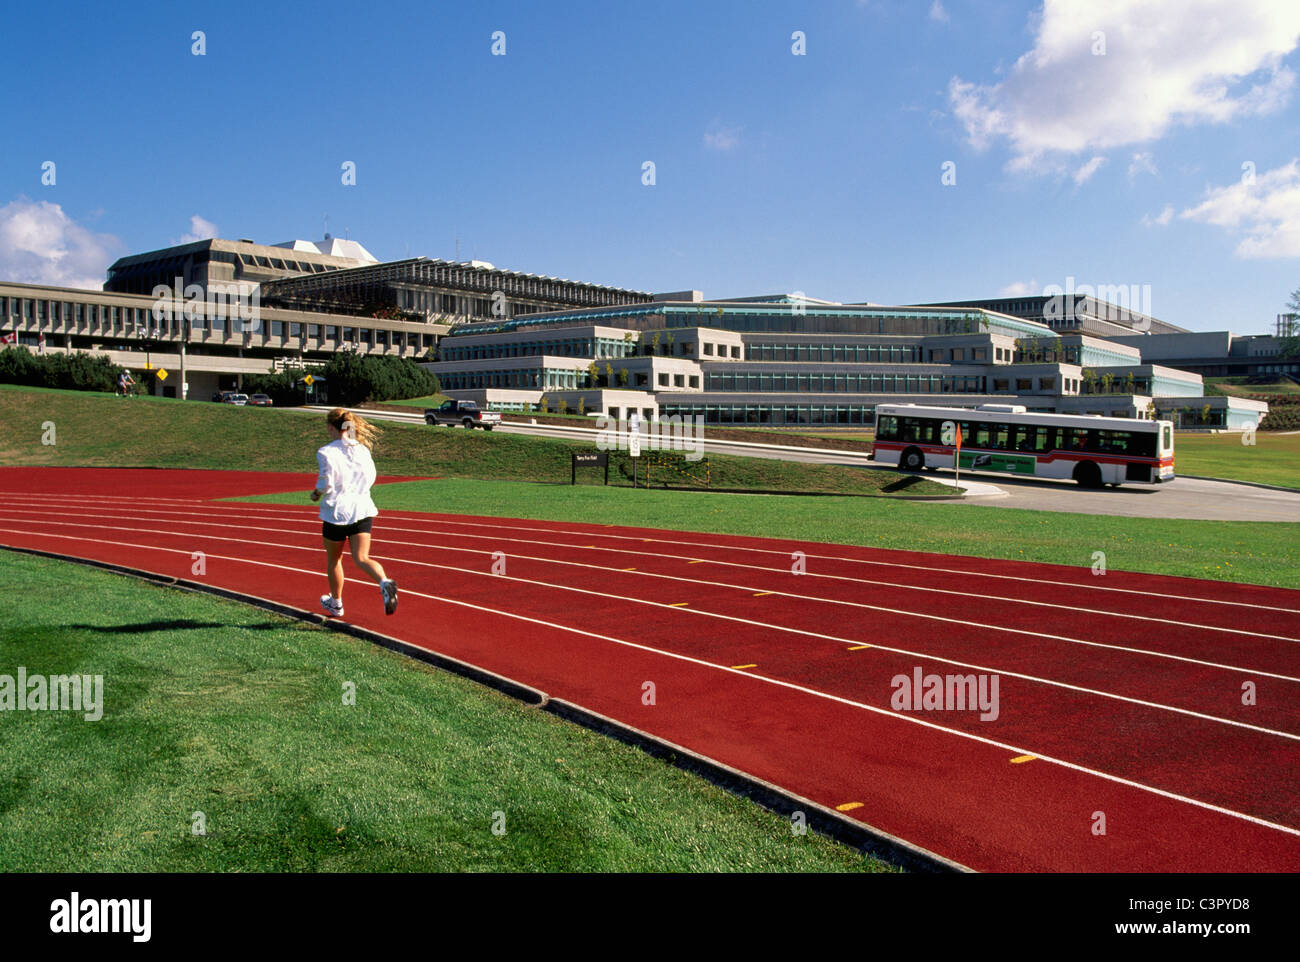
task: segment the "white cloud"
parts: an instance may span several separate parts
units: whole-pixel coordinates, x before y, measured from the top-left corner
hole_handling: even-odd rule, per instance
[[[1005,286],[998,291],[998,297],[1018,297],[1037,296],[1043,292],[1035,279],[1030,281],[1017,281]]]
[[[119,239],[109,234],[96,234],[79,225],[66,215],[59,205],[43,201],[34,202],[23,195],[0,209],[0,277],[16,282],[75,288],[102,289],[107,269],[123,245]]]
[[[1258,175],[1250,183],[1246,177],[1232,185],[1209,189],[1201,205],[1182,211],[1180,218],[1212,224],[1242,236],[1235,250],[1237,256],[1245,259],[1300,257],[1300,160],[1292,159],[1289,164]]]
[[[949,15],[939,0],[933,0],[928,16],[931,21],[941,23],[948,23],[950,19]]]
[[[710,149],[721,151],[727,151],[733,149],[739,144],[740,134],[743,128],[735,125],[722,125],[716,121],[704,135],[704,145]]]
[[[181,236],[175,243],[180,244],[185,244],[208,239],[216,238],[218,234],[218,229],[216,225],[198,215],[193,215],[190,219],[190,232]]]
[[[1153,160],[1153,155],[1149,152],[1139,152],[1133,154],[1128,168],[1128,176],[1131,180],[1141,173],[1148,173],[1154,175],[1158,175],[1158,171]]]
[[[1168,205],[1156,216],[1144,215],[1141,222],[1145,226],[1165,226],[1169,224],[1174,214],[1174,206]]]
[[[1093,157],[1074,172],[1073,179],[1076,186],[1081,185],[1087,181],[1095,174],[1097,170],[1107,162],[1105,157],[1099,155]]]
[[[1157,140],[1176,124],[1222,123],[1246,116],[1274,112],[1288,101],[1296,75],[1281,62],[1300,40],[1300,3],[1274,0],[1047,0],[1033,22],[1036,32],[1033,49],[1021,56],[1004,82],[983,86],[952,77],[948,92],[950,106],[976,150],[1005,139],[1013,152],[1008,169],[1022,171],[1059,167],[1062,158]],[[1104,33],[1105,55],[1093,55],[1100,45],[1096,32]]]

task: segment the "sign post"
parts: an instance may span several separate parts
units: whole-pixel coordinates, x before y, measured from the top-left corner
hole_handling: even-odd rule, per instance
[[[576,485],[576,471],[578,466],[591,467],[604,467],[604,484],[608,486],[608,454],[604,451],[594,453],[573,453],[571,464],[571,485]]]
[[[629,456],[633,459],[634,475],[634,489],[638,486],[637,470],[640,453],[640,414],[634,410],[628,418],[628,446]]]

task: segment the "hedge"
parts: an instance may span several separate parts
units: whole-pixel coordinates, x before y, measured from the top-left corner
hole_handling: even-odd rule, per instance
[[[93,355],[83,352],[68,354],[60,352],[34,355],[24,346],[0,349],[0,382],[32,386],[92,391],[112,392],[116,390],[118,377],[122,370],[105,355]]]

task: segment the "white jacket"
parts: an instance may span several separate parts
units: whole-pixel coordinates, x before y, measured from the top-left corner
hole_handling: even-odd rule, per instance
[[[370,451],[364,444],[347,438],[342,438],[318,449],[317,454],[319,469],[316,489],[322,492],[320,512],[321,521],[346,526],[368,518],[377,516],[379,512],[370,495],[370,490],[378,475]]]

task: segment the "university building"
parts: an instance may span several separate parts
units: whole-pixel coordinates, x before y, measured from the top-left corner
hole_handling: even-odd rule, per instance
[[[1166,417],[1188,424],[1236,428],[1259,420],[1267,405],[1235,398],[1204,398],[1201,379],[1219,355],[1229,359],[1245,339],[1196,334],[1094,297],[1064,298],[1068,313],[1045,297],[901,306],[847,304],[783,294],[708,301],[695,289],[657,294],[500,269],[489,263],[412,258],[381,264],[360,243],[327,237],[272,245],[213,239],[121,258],[110,267],[103,292],[0,282],[0,330],[37,349],[101,352],[132,370],[162,368],[179,375],[182,342],[189,399],[238,386],[243,375],[319,365],[340,349],[418,359],[438,376],[446,394],[503,410],[705,417],[713,425],[871,425],[877,403],[972,405],[1013,402],[1037,410],[1139,418]],[[154,317],[157,287],[199,296],[185,302],[193,316]],[[156,393],[178,396],[180,376],[150,382]],[[251,299],[257,321],[238,316]]]

